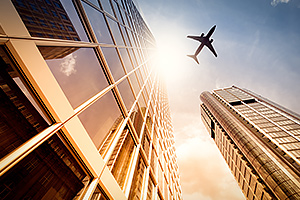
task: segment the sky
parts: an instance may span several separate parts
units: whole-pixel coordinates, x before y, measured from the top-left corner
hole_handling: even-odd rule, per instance
[[[164,75],[167,87],[172,116],[183,197],[186,200],[194,200],[198,199],[207,200],[228,199],[232,200],[245,199],[234,178],[216,146],[201,122],[199,106],[201,102],[199,98],[201,92],[234,85],[248,89],[273,101],[295,112],[300,113],[300,60],[300,0],[161,0],[137,0],[136,3],[156,40],[161,64],[160,68]],[[214,40],[213,45],[218,55],[217,59],[205,46],[198,56],[199,65],[192,59],[185,55],[194,53],[199,43],[186,37],[188,35],[200,35],[202,32],[206,34],[213,25],[218,25],[212,37]]]

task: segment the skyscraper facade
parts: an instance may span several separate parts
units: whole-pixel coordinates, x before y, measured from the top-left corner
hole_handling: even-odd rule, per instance
[[[3,0],[0,4],[0,157],[0,199],[85,199],[102,200],[106,199],[181,200],[182,194],[179,179],[179,171],[176,158],[173,131],[166,91],[155,61],[155,40],[132,0]]]
[[[273,102],[246,89],[242,89],[235,86],[226,88],[213,90],[212,92],[203,92],[200,97],[202,102],[201,106],[201,117],[203,122],[227,163],[231,171],[247,199],[300,199],[300,119],[299,115],[280,106]]]

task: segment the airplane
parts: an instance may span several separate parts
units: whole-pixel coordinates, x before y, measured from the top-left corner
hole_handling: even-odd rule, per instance
[[[213,39],[209,39],[215,30],[216,26],[215,24],[209,31],[207,35],[205,37],[203,32],[200,36],[187,36],[187,38],[190,38],[198,41],[201,42],[200,46],[199,46],[194,54],[195,55],[186,55],[192,58],[199,64],[199,62],[197,58],[197,56],[200,52],[204,46],[204,45],[208,47],[213,54],[217,57],[217,54],[214,49],[212,45]]]

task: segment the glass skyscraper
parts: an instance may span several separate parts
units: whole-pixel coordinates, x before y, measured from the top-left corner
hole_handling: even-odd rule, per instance
[[[179,171],[175,152],[173,131],[165,86],[159,75],[155,57],[155,40],[132,0],[2,0],[0,4],[0,154],[0,199],[85,199],[100,200],[108,199],[179,200],[183,198],[179,180]]]
[[[267,99],[248,90],[234,86],[226,88],[213,90],[212,92],[203,92],[200,97],[202,102],[201,107],[201,117],[203,122],[227,163],[244,194],[246,198],[250,200],[259,199],[300,199],[300,116]]]

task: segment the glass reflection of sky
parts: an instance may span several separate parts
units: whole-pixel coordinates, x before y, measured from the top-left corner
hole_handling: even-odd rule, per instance
[[[121,55],[121,57],[125,66],[126,69],[128,73],[133,70],[132,64],[128,55],[128,53],[126,49],[120,48],[119,51]]]
[[[113,33],[114,37],[116,41],[116,44],[119,45],[124,46],[123,38],[122,38],[119,27],[117,22],[113,20],[108,17],[109,18],[107,18],[111,29]]]
[[[49,67],[59,84],[72,106],[75,108],[88,99],[105,88],[108,84],[100,66],[93,49],[89,48],[80,48],[80,49],[68,55],[63,58],[57,59],[50,59],[46,60]],[[51,51],[52,47],[46,47]]]
[[[99,43],[102,43],[113,44],[112,39],[108,30],[103,14],[90,6],[83,2],[83,6],[87,14],[89,20],[96,36]]]
[[[104,139],[108,133],[110,129],[118,118],[121,117],[121,113],[116,103],[111,91],[110,92],[106,94],[100,99],[84,111],[78,116],[94,143],[97,148],[98,150]]]
[[[106,47],[102,48],[102,53],[103,51],[106,60],[109,66],[110,70],[112,73],[115,81],[117,81],[117,80],[125,75],[125,73],[122,66],[118,55],[115,48],[104,48]]]
[[[111,6],[109,0],[101,0],[101,4],[103,8],[103,10],[107,12],[113,16],[114,16]]]

